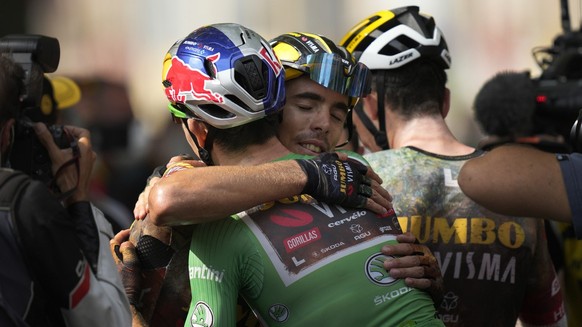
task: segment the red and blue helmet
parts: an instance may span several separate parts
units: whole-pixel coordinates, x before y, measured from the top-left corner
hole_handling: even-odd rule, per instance
[[[192,118],[204,121],[217,128],[224,129],[239,126],[277,112],[281,109],[285,101],[285,74],[281,63],[266,40],[257,33],[239,24],[223,23],[201,27],[195,30],[186,37],[175,42],[164,58],[162,78],[166,96],[170,102],[169,108],[172,114],[179,118]]]

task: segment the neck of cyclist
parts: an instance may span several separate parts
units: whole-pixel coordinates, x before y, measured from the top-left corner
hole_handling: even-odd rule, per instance
[[[240,149],[236,151],[230,151],[217,144],[213,144],[212,157],[215,164],[223,166],[228,165],[255,165],[271,161],[286,155],[290,153],[288,149],[284,147],[276,137],[273,137],[262,144],[256,144],[247,146],[245,149]]]

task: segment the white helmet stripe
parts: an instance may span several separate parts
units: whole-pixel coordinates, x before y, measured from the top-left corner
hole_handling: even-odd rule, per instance
[[[397,54],[393,56],[379,54],[380,52],[391,40],[396,39],[399,35],[404,35],[424,46],[433,46],[437,47],[441,41],[441,33],[439,29],[435,28],[432,39],[426,38],[406,25],[399,25],[385,32],[377,38],[368,46],[359,59],[359,61],[365,64],[370,70],[379,69],[391,69],[399,67],[411,61],[420,57],[420,53],[415,49],[410,49]]]

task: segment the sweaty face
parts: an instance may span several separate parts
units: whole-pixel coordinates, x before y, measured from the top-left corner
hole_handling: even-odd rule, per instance
[[[302,154],[312,155],[333,150],[336,144],[343,142],[340,138],[348,111],[348,97],[324,87],[304,76],[286,82],[286,103],[282,111],[282,119],[278,133],[278,138],[291,152]]]

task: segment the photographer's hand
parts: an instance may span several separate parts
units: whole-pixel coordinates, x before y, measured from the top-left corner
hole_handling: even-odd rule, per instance
[[[63,200],[65,205],[81,201],[87,201],[89,198],[89,191],[88,191],[91,174],[96,155],[92,149],[89,130],[73,126],[65,126],[63,130],[74,140],[76,140],[78,147],[78,154],[71,148],[60,149],[55,143],[51,134],[45,125],[37,122],[34,126],[36,133],[42,145],[46,148],[51,160],[53,173],[56,177],[56,181],[61,191],[65,192],[74,189],[73,193],[67,198]],[[76,164],[71,164],[63,167],[66,163],[73,159],[78,155],[78,169]],[[58,174],[59,169],[62,169]]]

